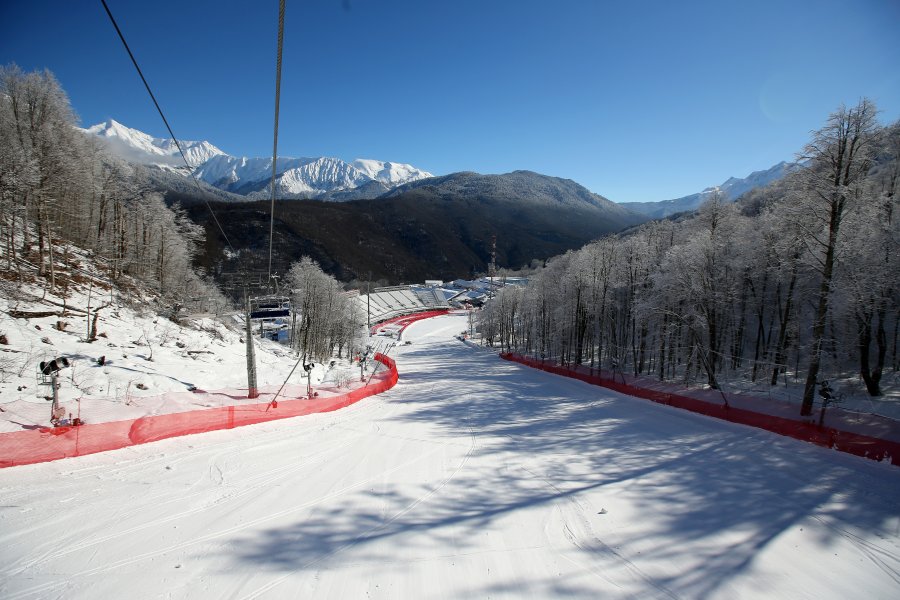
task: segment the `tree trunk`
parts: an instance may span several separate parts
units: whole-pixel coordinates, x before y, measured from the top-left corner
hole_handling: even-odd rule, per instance
[[[659,352],[658,374],[659,380],[664,380],[665,376],[665,367],[667,324],[667,313],[664,313],[659,337],[660,341]]]
[[[824,338],[827,320],[835,252],[843,208],[843,198],[834,198],[831,204],[829,224],[829,234],[816,314],[813,326],[813,333],[810,362],[804,389],[804,393],[801,408],[801,416],[811,415],[821,362],[822,343]]]
[[[792,267],[791,278],[788,287],[785,305],[779,329],[779,334],[776,348],[774,356],[774,364],[771,381],[772,386],[777,385],[777,380],[781,369],[786,370],[787,366],[785,361],[787,360],[786,351],[787,332],[788,328],[798,268],[797,261],[795,260]]]
[[[877,350],[874,368],[870,366],[870,348],[873,340],[872,327],[875,314],[857,315],[858,331],[858,344],[860,359],[860,373],[869,394],[874,397],[881,396],[880,384],[887,350],[887,338],[884,326],[885,310],[883,303],[877,311],[878,323],[874,336]]]
[[[733,339],[732,350],[732,370],[735,371],[742,366],[744,345],[744,338],[746,323],[746,311],[749,294],[749,275],[745,274],[742,286],[740,308],[740,318],[738,327]]]

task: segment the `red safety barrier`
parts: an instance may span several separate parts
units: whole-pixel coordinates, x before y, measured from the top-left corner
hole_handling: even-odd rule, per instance
[[[394,360],[378,352],[374,358],[386,366],[387,370],[375,375],[368,385],[336,396],[307,399],[279,399],[276,409],[265,403],[220,407],[202,410],[148,416],[136,419],[68,427],[48,428],[0,434],[0,468],[37,463],[107,451],[169,438],[224,429],[310,414],[334,411],[352,404],[366,397],[386,391],[395,385],[399,377]]]
[[[401,332],[414,322],[438,316],[446,315],[450,308],[433,310],[405,315],[397,316],[377,324],[372,327],[370,334],[374,335],[379,331],[388,326],[398,326]]]
[[[579,380],[629,395],[738,424],[746,425],[858,456],[880,461],[889,459],[891,464],[900,466],[900,443],[893,441],[840,430],[835,428],[819,426],[813,423],[760,413],[743,408],[731,407],[725,404],[716,404],[678,394],[643,388],[601,376],[595,375],[511,353],[502,353],[500,358],[555,374]]]

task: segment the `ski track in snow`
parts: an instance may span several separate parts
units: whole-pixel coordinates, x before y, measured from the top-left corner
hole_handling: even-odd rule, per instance
[[[241,531],[293,513],[337,498],[394,471],[402,469],[429,456],[427,453],[399,465],[389,471],[344,487],[315,500],[281,511],[269,514],[241,525],[214,532],[188,541],[176,544],[157,550],[122,559],[103,566],[78,572],[69,576],[70,581],[50,583],[6,596],[11,600],[45,592],[51,589],[70,585],[72,579],[89,577],[118,569],[152,557],[159,556]],[[194,509],[145,523],[137,527],[91,542],[88,546],[95,545],[117,537],[132,535],[144,529],[157,526],[181,519],[199,512],[205,512],[207,505]],[[257,490],[280,477],[283,473],[276,473],[274,477],[267,477],[262,483],[249,487],[240,497]],[[77,545],[62,552],[42,558],[39,562],[45,562],[83,548],[86,546]],[[230,499],[239,499],[237,494]]]
[[[476,438],[474,432],[470,429],[472,444],[463,459],[453,472],[435,487],[412,502],[381,524],[365,531],[349,542],[326,555],[318,557],[305,563],[296,569],[274,580],[243,597],[243,600],[251,600],[260,597],[267,592],[286,580],[296,572],[306,569],[350,548],[364,540],[373,534],[385,528],[426,501],[443,487],[459,473],[468,461],[476,446]]]
[[[674,593],[657,583],[632,562],[607,545],[595,534],[587,517],[588,509],[576,497],[566,495],[546,477],[535,472],[523,465],[522,470],[528,473],[536,480],[540,480],[557,495],[565,499],[565,505],[560,504],[555,514],[560,517],[561,523],[556,525],[557,530],[562,533],[565,539],[584,554],[590,554],[589,543],[600,546],[604,552],[612,556],[624,565],[631,574],[640,579],[651,587],[663,593],[670,598],[679,598]],[[589,570],[598,577],[620,589],[623,587],[589,562],[584,563],[574,560],[563,552],[565,558],[580,568]]]
[[[464,328],[465,317],[447,316],[414,324],[405,335],[413,344],[396,348],[400,381],[393,390],[338,411],[162,441],[112,452],[0,470],[0,598],[142,598],[451,597],[697,598],[900,597],[900,473],[897,469],[747,428],[719,422],[514,365],[459,343],[451,336]]]

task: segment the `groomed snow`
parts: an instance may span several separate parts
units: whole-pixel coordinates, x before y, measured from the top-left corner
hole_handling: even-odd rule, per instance
[[[452,336],[466,328],[466,317],[446,316],[413,324],[403,335],[411,343],[394,349],[401,378],[395,389],[336,412],[163,441],[104,454],[0,470],[0,598],[522,598],[900,598],[900,470],[748,428],[727,424],[522,367],[456,341]]]

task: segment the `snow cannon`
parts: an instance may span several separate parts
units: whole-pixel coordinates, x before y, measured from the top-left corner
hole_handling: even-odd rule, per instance
[[[51,407],[50,422],[54,427],[73,426],[84,424],[80,417],[80,403],[79,406],[79,417],[73,418],[70,413],[67,419],[65,407],[60,406],[58,391],[60,387],[58,380],[58,375],[61,370],[70,366],[69,360],[65,357],[58,357],[48,361],[39,362],[37,379],[38,385],[48,385],[51,389],[51,396],[46,398],[52,401]]]

